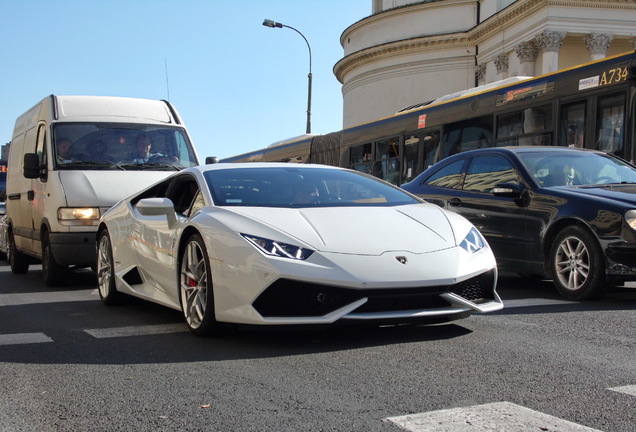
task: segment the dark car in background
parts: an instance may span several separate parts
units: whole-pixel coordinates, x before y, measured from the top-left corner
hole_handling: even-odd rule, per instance
[[[598,151],[561,147],[503,147],[473,150],[451,156],[439,162],[402,187],[406,190],[442,207],[457,212],[471,221],[484,235],[494,252],[500,270],[551,278],[558,291],[568,299],[588,299],[602,297],[609,287],[636,280],[636,167],[620,158]]]

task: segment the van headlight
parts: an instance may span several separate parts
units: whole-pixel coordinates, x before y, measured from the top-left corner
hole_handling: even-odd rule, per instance
[[[96,225],[100,217],[100,212],[99,208],[81,207],[83,208],[58,208],[58,219],[61,224],[66,225]]]
[[[469,232],[462,242],[461,241],[460,246],[469,253],[473,253],[478,251],[486,246],[486,243],[482,236],[474,226]]]
[[[625,217],[627,223],[632,229],[636,231],[636,210],[630,210],[626,212]]]

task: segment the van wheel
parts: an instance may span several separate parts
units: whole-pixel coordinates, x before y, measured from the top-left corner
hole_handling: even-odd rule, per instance
[[[27,272],[29,267],[30,259],[28,256],[18,251],[15,244],[14,238],[12,233],[10,231],[8,238],[9,242],[8,255],[8,259],[11,269],[14,274],[22,274]]]
[[[43,280],[47,286],[59,286],[64,279],[67,273],[67,268],[58,264],[54,258],[48,234],[45,234],[43,242],[42,261]]]

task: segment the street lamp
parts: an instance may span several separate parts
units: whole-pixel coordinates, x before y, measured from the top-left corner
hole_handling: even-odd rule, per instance
[[[308,95],[307,114],[307,118],[306,133],[309,134],[311,133],[311,107],[312,85],[312,76],[311,67],[312,63],[311,48],[309,43],[305,36],[301,32],[294,28],[268,19],[265,19],[261,25],[272,28],[281,28],[285,27],[293,30],[299,34],[305,41],[309,50],[309,63],[308,86]]]

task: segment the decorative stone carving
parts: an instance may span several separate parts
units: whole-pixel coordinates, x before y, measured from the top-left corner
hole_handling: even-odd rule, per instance
[[[547,30],[536,36],[536,42],[540,49],[544,52],[556,52],[558,53],[565,38],[567,33],[564,32],[550,31]]]
[[[530,62],[534,62],[536,59],[539,51],[537,45],[534,41],[523,42],[516,46],[516,53],[521,63]]]
[[[484,81],[486,74],[486,64],[479,64],[476,68],[475,72],[475,76],[478,82],[480,82]]]
[[[587,48],[591,55],[604,57],[613,39],[613,35],[596,33],[591,33],[584,37],[584,40]]]
[[[494,63],[496,67],[497,73],[500,74],[508,71],[509,63],[509,59],[507,54],[504,53],[497,55],[494,60]]]

